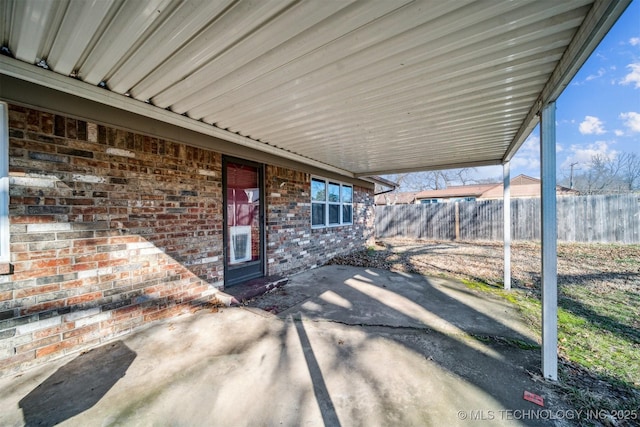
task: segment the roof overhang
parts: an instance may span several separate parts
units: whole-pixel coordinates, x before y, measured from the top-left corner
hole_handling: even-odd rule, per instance
[[[389,0],[383,1],[303,1],[291,0],[231,1],[118,0],[53,2],[0,0],[2,46],[12,57],[0,56],[0,73],[265,152],[355,178],[399,172],[499,164],[511,159],[538,121],[540,108],[555,100],[631,1],[580,0],[563,2],[523,1],[469,2]]]

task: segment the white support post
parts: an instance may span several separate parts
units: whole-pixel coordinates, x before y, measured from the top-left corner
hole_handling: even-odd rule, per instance
[[[511,290],[511,216],[510,185],[510,164],[508,161],[503,164],[503,217],[504,227],[503,231],[504,247],[504,290]]]
[[[558,340],[557,305],[557,237],[556,204],[556,159],[555,116],[555,101],[543,107],[541,119],[541,206],[542,254],[542,369],[544,378],[557,381],[558,367],[557,344]]]
[[[0,264],[5,264],[6,268],[11,260],[9,251],[10,247],[9,225],[9,161],[8,157],[9,149],[8,122],[8,107],[6,103],[0,101]]]

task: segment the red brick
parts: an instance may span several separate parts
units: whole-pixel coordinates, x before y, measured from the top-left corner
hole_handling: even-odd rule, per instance
[[[63,341],[40,348],[36,350],[36,358],[40,358],[51,354],[63,352],[64,350],[75,346],[79,344],[81,340],[77,338],[72,339]]]
[[[0,372],[5,369],[20,364],[31,361],[36,358],[36,352],[34,351],[24,353],[20,354],[4,359],[0,359]]]
[[[49,134],[49,135],[53,134],[54,130],[54,115],[47,113],[41,113],[40,123],[41,123],[40,131],[44,134]]]
[[[54,336],[50,336],[46,338],[41,339],[16,347],[16,353],[22,353],[33,350],[53,344],[58,342],[61,340],[59,334]]]
[[[64,282],[61,284],[61,288],[64,289],[71,289],[81,287],[87,285],[87,279],[77,279],[79,280],[75,280]]]
[[[75,247],[86,246],[93,246],[104,245],[108,243],[109,239],[105,238],[99,238],[95,239],[84,239],[74,240],[73,245],[74,249]]]
[[[9,290],[7,291],[0,291],[0,301],[4,301],[12,299],[13,295],[13,291]]]
[[[122,236],[120,237],[113,237],[109,238],[109,244],[134,243],[138,243],[137,242],[141,241],[141,238],[137,236]]]
[[[16,129],[26,129],[27,113],[26,109],[12,105],[11,105],[9,109],[9,115],[8,113],[9,121],[9,127]]]
[[[96,262],[100,261],[104,261],[109,259],[109,253],[95,253],[97,254],[92,254],[80,256],[76,256],[75,258],[75,262],[80,263]]]
[[[178,306],[168,308],[164,309],[153,312],[144,316],[144,321],[149,322],[174,316],[181,313],[183,311],[183,307]]]
[[[42,269],[38,270],[28,269],[24,271],[20,272],[16,272],[12,277],[13,281],[18,281],[43,277],[49,276],[53,276],[57,274],[57,270],[56,266],[51,268]]]
[[[63,335],[63,339],[67,340],[68,339],[77,336],[81,335],[85,335],[96,331],[99,329],[99,325],[100,324],[97,323],[93,324],[66,332]]]
[[[62,333],[65,329],[66,328],[62,325],[58,325],[58,326],[51,327],[49,328],[43,329],[33,332],[33,335],[34,339],[39,339],[55,335],[58,335]]]
[[[56,309],[61,308],[65,306],[65,300],[53,300],[55,301],[50,301],[43,303],[25,307],[20,309],[21,315],[27,315]]]
[[[15,262],[30,261],[28,260],[46,259],[55,258],[57,255],[57,250],[52,249],[48,250],[26,252],[20,252],[16,251],[14,247],[12,247],[13,251],[12,252],[12,256]]]
[[[54,267],[65,266],[71,264],[71,258],[55,258],[57,259],[44,260],[31,263],[32,268],[39,269],[43,268]]]
[[[58,291],[60,288],[60,284],[55,284],[45,285],[33,287],[29,288],[19,289],[15,291],[15,298],[24,298],[30,296],[42,294],[52,292]]]
[[[113,315],[115,319],[136,317],[142,315],[142,309],[137,305],[134,305],[125,307],[117,309]]]
[[[83,303],[92,301],[98,299],[102,297],[102,292],[95,292],[91,293],[85,294],[79,296],[68,298],[66,301],[67,305],[70,306]]]
[[[89,262],[91,263],[83,263],[81,264],[75,263],[71,265],[64,266],[59,268],[59,272],[62,274],[76,272],[96,269],[97,267],[97,263],[93,262]]]

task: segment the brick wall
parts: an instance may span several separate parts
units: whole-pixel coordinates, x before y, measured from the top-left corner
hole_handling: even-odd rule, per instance
[[[149,321],[176,315],[208,302],[216,303],[216,296],[223,285],[223,255],[222,156],[218,153],[181,144],[17,106],[10,106],[10,217],[12,274],[0,276],[0,375],[93,346],[127,333]],[[312,230],[310,218],[310,174],[268,165],[265,170],[266,180],[267,244],[268,274],[290,273],[321,265],[333,256],[360,247],[373,237],[373,196],[371,190],[354,187],[354,225]]]
[[[180,144],[16,106],[10,106],[10,217],[12,274],[0,276],[0,372],[19,368],[24,365],[88,347],[125,333],[146,322],[180,313],[204,302],[215,300],[215,291],[223,284],[221,158],[220,154]]]
[[[353,225],[321,228],[311,228],[311,213],[310,192],[311,178],[310,174],[268,165],[266,170],[267,228],[267,258],[268,274],[278,274],[295,272],[320,266],[336,255],[344,254],[363,247],[373,239],[374,213],[373,191],[354,185]]]

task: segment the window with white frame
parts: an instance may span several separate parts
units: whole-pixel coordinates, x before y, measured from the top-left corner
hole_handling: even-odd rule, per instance
[[[335,226],[353,223],[353,186],[333,181],[320,178],[312,178],[311,187],[311,214],[313,227],[320,227]]]
[[[8,153],[9,149],[8,145],[8,107],[6,103],[0,103],[0,263],[10,263],[9,245],[10,241],[9,232],[9,176]]]

